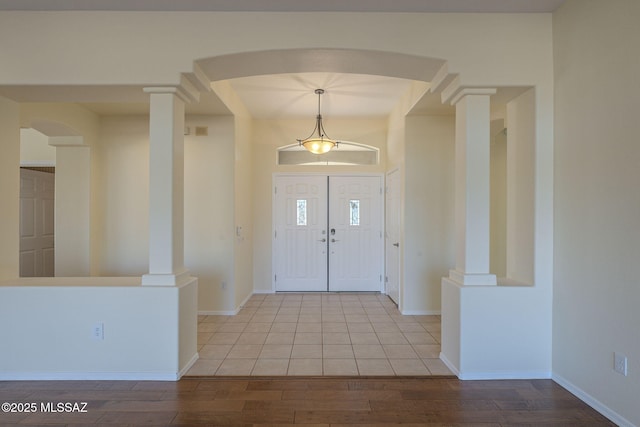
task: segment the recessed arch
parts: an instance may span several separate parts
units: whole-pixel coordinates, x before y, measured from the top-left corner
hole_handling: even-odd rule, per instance
[[[224,55],[196,60],[196,70],[205,75],[208,80],[215,81],[259,75],[312,72],[326,72],[367,74],[401,78],[429,82],[433,80],[446,64],[446,59],[423,57],[395,52],[356,49],[320,48],[306,48],[304,49],[288,49],[256,51]]]

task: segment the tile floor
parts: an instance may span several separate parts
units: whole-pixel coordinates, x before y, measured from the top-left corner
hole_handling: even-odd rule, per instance
[[[438,358],[440,350],[440,316],[402,316],[388,296],[379,294],[312,293],[308,294],[254,294],[236,316],[199,316],[198,331],[199,359],[188,372],[188,376],[382,376],[453,375]]]

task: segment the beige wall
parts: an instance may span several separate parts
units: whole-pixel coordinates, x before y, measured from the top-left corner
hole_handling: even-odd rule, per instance
[[[45,135],[32,128],[22,128],[20,131],[20,164],[30,166],[56,166],[56,151],[55,147],[49,145],[49,138]]]
[[[234,266],[234,179],[234,121],[232,116],[187,116],[186,123],[192,129],[196,126],[208,126],[208,136],[185,136],[185,265],[193,276],[198,276],[198,311],[233,311],[236,307],[234,285],[235,281]]]
[[[635,53],[640,42],[640,27],[636,24],[640,13],[640,3],[634,0],[599,1],[595,0],[570,0],[554,14],[555,104],[555,187],[553,371],[556,378],[599,407],[620,416],[616,421],[621,425],[640,425],[638,398],[640,394],[640,341],[638,337],[640,289],[640,199],[638,189],[640,178],[640,153],[638,115],[640,61]],[[613,372],[613,352],[625,353],[629,360],[628,378]]]
[[[490,273],[500,277],[506,277],[507,247],[507,144],[507,139],[504,131],[501,130],[491,138],[490,158],[491,163],[490,170],[490,195],[491,199],[490,211]]]
[[[13,65],[0,68],[0,83],[25,84],[118,84],[179,83],[180,73],[193,71],[193,60],[232,53],[309,47],[366,49],[376,51],[389,51],[447,60],[451,73],[460,73],[463,84],[515,85],[528,84],[548,79],[546,68],[551,55],[547,41],[551,39],[550,14],[509,14],[331,13],[242,13],[184,12],[162,13],[88,12],[55,13],[3,12],[0,16],[0,40],[20,41],[3,46],[3,63]],[[317,22],[321,15],[324,32],[320,40],[315,33],[307,31],[309,22]],[[394,64],[387,64],[387,69],[393,73]],[[253,64],[244,64],[244,73]],[[52,28],[56,31],[35,30]],[[340,64],[322,64],[336,67]],[[82,34],[82,44],[77,38]],[[41,43],[44,36],[48,43]]]
[[[0,149],[2,153],[0,157],[0,194],[2,201],[0,210],[2,218],[0,222],[0,280],[15,278],[19,276],[19,232],[19,188],[20,184],[19,165],[20,159],[19,104],[0,96]]]
[[[535,110],[536,102],[534,89],[530,89],[507,104],[507,171],[506,176],[507,184],[506,203],[507,211],[506,224],[507,228],[506,245],[506,277],[519,283],[531,285],[535,283],[534,265],[535,235],[535,163],[536,153]]]
[[[232,116],[186,116],[186,127],[208,126],[208,136],[185,136],[185,264],[191,274],[198,277],[198,310],[203,311],[231,311],[236,307],[234,285],[234,180],[229,178],[234,175],[234,121]],[[106,116],[101,119],[100,158],[99,194],[103,211],[100,269],[100,275],[111,276],[142,275],[148,273],[148,164],[149,118],[142,116]]]
[[[404,221],[405,228],[403,258],[403,296],[402,312],[416,314],[439,313],[441,309],[441,279],[446,276],[455,263],[454,243],[455,239],[453,195],[454,185],[453,167],[454,163],[455,116],[408,116],[406,120],[406,139]]]
[[[102,213],[102,221],[100,222],[99,267],[98,276],[140,276],[148,272],[148,205],[149,171],[148,160],[149,121],[147,116],[106,116],[101,119],[100,132],[100,141],[97,148],[101,174],[95,177],[98,183],[97,194]]]

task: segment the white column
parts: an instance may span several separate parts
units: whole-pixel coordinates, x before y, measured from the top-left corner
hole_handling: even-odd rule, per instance
[[[150,171],[149,192],[149,274],[143,276],[142,285],[174,286],[182,284],[190,278],[184,266],[184,217],[183,213],[184,183],[184,102],[176,88],[163,87],[161,88],[145,88],[145,92],[150,93],[150,156],[149,167]]]
[[[496,285],[496,276],[489,273],[490,259],[490,95],[495,93],[495,89],[464,89],[453,99],[456,109],[455,167],[455,212],[456,234],[456,269],[450,271],[450,279],[464,285]]]
[[[55,206],[55,275],[61,277],[84,276],[90,276],[91,248],[90,217],[91,173],[90,147],[82,145],[84,141],[83,137],[74,136],[70,137],[49,137],[49,145],[56,147]]]

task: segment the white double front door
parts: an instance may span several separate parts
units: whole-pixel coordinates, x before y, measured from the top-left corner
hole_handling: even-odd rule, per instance
[[[381,176],[276,176],[274,180],[274,281],[276,291],[383,291],[383,275],[382,180]]]

